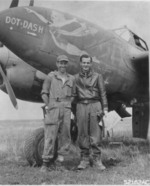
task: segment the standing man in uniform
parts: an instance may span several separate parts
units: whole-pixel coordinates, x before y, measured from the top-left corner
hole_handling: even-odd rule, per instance
[[[78,135],[78,141],[81,152],[81,160],[79,166],[78,164],[78,169],[84,169],[88,167],[91,163],[99,169],[104,171],[105,167],[101,161],[101,151],[99,145],[101,141],[101,130],[99,124],[102,114],[106,115],[108,111],[108,107],[105,89],[102,75],[97,73],[92,70],[92,58],[86,54],[85,54],[80,57],[80,64],[81,70],[79,74],[75,75],[75,85],[74,94],[76,95],[77,101],[76,115],[77,119]]]
[[[63,55],[61,55],[57,57],[56,67],[57,65],[58,71],[53,72],[49,73],[43,84],[43,88],[41,93],[43,101],[48,108],[47,113],[44,120],[44,131],[45,135],[44,144],[44,149],[42,158],[43,160],[43,164],[41,168],[41,172],[47,172],[49,169],[49,165],[53,164],[52,159],[54,158],[54,154],[55,148],[56,141],[58,138],[58,146],[61,147],[58,154],[62,155],[65,151],[69,150],[69,147],[71,142],[70,129],[71,107],[71,103],[73,99],[72,95],[73,91],[73,81],[74,77],[68,74],[66,71],[69,61],[67,56]]]

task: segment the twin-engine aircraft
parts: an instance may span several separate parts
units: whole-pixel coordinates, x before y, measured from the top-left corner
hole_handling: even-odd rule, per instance
[[[18,7],[16,1],[12,1],[12,4],[9,9],[0,12],[0,40],[8,49],[1,45],[0,59],[1,89],[9,94],[10,97],[14,106],[17,107],[16,97],[20,99],[36,102],[42,102],[40,95],[43,81],[48,73],[56,69],[55,63],[58,55],[63,54],[68,56],[70,63],[68,70],[69,73],[73,75],[79,72],[79,57],[85,53],[92,56],[94,68],[95,71],[103,74],[106,88],[109,106],[109,110],[116,110],[122,118],[130,115],[125,109],[124,105],[131,106],[133,107],[133,136],[136,137],[146,138],[148,133],[149,113],[149,80],[148,47],[145,41],[126,27],[113,30],[106,30],[92,23],[85,20],[60,11],[42,7],[33,7],[33,1],[30,2],[30,6],[22,7]],[[15,56],[13,61],[10,56],[7,61],[8,54]],[[8,53],[6,57],[2,61],[4,53]],[[9,52],[10,49],[13,53]]]

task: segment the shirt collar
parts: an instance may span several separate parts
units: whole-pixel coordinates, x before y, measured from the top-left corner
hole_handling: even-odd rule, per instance
[[[58,71],[54,71],[54,74],[57,79],[60,79],[60,76]],[[69,74],[67,72],[66,74],[67,78],[69,78]]]
[[[86,73],[81,70],[79,74],[81,77],[88,77],[92,76],[93,72],[93,70],[91,70]]]

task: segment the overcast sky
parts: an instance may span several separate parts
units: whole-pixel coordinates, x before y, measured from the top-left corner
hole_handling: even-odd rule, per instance
[[[100,26],[108,29],[112,29],[121,27],[126,25],[134,32],[146,41],[150,47],[150,2],[148,1],[104,1],[70,1],[72,0],[66,1],[36,0],[34,0],[35,6],[39,6],[52,8],[56,9],[73,14],[77,16],[88,20],[100,25]],[[44,104],[38,104],[26,102],[18,100],[18,105],[19,109],[17,110],[14,109],[9,99],[8,95],[0,91],[0,120],[9,119],[42,119],[43,118],[41,107]],[[0,10],[8,8],[12,0],[0,0]],[[29,0],[20,0],[19,6],[29,5]]]

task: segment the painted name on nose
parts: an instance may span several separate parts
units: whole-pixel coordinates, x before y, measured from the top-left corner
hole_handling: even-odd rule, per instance
[[[23,20],[19,18],[14,17],[6,16],[5,22],[6,24],[10,24],[21,28],[22,29],[26,29],[30,31],[37,32],[42,34],[44,30],[43,26],[41,26],[37,24],[30,22],[26,20]]]

